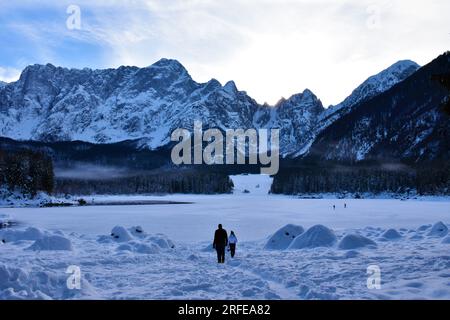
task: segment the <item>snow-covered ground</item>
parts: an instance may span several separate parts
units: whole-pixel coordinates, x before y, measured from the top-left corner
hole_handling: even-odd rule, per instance
[[[167,200],[193,202],[188,204],[133,206],[96,206],[53,208],[0,208],[0,213],[18,222],[20,226],[0,230],[0,298],[48,298],[65,299],[76,298],[125,299],[404,299],[413,298],[450,299],[450,240],[447,228],[450,221],[450,201],[445,199],[435,200],[374,200],[300,199],[294,197],[266,195],[270,182],[268,177],[233,177],[236,188],[234,195],[201,195],[142,196],[126,197],[126,200]],[[215,254],[210,247],[214,230],[219,222],[229,231],[234,230],[239,240],[236,258],[232,259],[228,256],[225,265],[217,265]],[[70,290],[65,283],[70,275],[65,273],[69,266],[79,266],[82,275],[81,289]],[[381,290],[367,288],[367,267],[377,265],[381,271]],[[287,223],[304,227],[291,227],[295,235],[283,230],[274,237],[286,237],[287,244],[267,246],[270,236]],[[120,201],[125,197],[98,196],[87,201]],[[242,193],[246,188],[251,193]]]

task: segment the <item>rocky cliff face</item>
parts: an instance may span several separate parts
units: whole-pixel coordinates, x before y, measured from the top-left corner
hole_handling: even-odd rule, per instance
[[[79,140],[97,143],[105,143],[144,138],[150,148],[156,148],[167,143],[173,128],[192,126],[193,120],[197,119],[214,126],[229,127],[249,125],[251,116],[259,106],[244,93],[238,92],[231,82],[223,87],[216,79],[203,84],[194,82],[182,65],[176,61],[164,59],[147,68],[126,67],[104,70],[71,70],[50,65],[35,65],[26,68],[18,81],[3,88],[0,93],[0,107],[1,135],[17,139],[30,139],[44,141]]]

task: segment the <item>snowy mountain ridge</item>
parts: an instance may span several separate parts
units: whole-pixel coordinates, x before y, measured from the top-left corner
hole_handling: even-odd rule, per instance
[[[373,97],[378,94],[387,91],[396,84],[404,80],[418,70],[421,66],[411,60],[401,60],[377,74],[370,77],[354,90],[344,101],[337,105],[329,107],[323,115],[325,117],[339,111],[340,110],[350,108],[355,105],[364,100]]]
[[[420,67],[418,64],[410,60],[401,60],[392,65],[379,73],[370,77],[359,86],[343,101],[337,105],[328,107],[320,116],[317,124],[309,142],[310,142],[298,151],[294,156],[300,156],[308,153],[311,145],[320,133],[334,122],[345,115],[348,114],[361,103],[389,90],[398,83],[403,81],[417,71]]]
[[[450,148],[448,142],[450,138],[450,122],[442,107],[448,96],[448,90],[433,78],[441,74],[450,74],[450,58],[445,54],[440,56],[388,90],[373,97],[363,101],[351,108],[351,112],[343,113],[318,133],[307,153],[311,156],[326,160],[349,161],[399,159],[410,162],[442,161],[447,163],[450,152]]]
[[[153,149],[167,145],[170,141],[170,133],[177,128],[192,128],[194,120],[202,121],[204,126],[222,128],[279,128],[281,132],[280,142],[282,156],[296,153],[300,150],[308,150],[319,128],[328,125],[339,117],[339,110],[349,110],[360,101],[386,90],[418,69],[418,65],[410,61],[402,61],[368,80],[340,105],[326,110],[319,99],[308,89],[287,99],[283,99],[274,106],[260,105],[243,91],[239,91],[232,80],[222,86],[219,81],[212,79],[205,83],[198,83],[193,80],[186,69],[176,60],[162,59],[152,65],[144,68],[123,66],[116,69],[93,70],[88,68],[80,69],[69,69],[50,65],[32,65],[25,68],[18,81],[0,87],[0,135],[18,140],[56,141],[71,141],[78,140],[95,143],[110,143],[128,140],[141,140],[140,145]]]

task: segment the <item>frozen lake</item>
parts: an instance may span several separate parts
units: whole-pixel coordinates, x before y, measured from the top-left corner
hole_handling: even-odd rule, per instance
[[[140,225],[152,233],[161,232],[178,241],[209,241],[218,223],[222,223],[227,230],[233,230],[244,240],[258,240],[266,237],[277,228],[289,223],[299,224],[307,227],[317,224],[322,224],[337,229],[362,228],[368,226],[413,228],[440,220],[445,221],[450,219],[450,200],[412,200],[404,201],[393,199],[346,199],[299,199],[294,197],[249,193],[251,194],[217,195],[173,195],[161,197],[155,196],[104,196],[94,197],[97,201],[143,200],[165,200],[185,202],[193,202],[192,204],[160,205],[98,206],[46,208],[5,208],[0,211],[13,215],[21,224],[93,235],[103,234],[116,225]],[[345,202],[348,208],[343,208]],[[92,197],[86,199],[90,201]]]

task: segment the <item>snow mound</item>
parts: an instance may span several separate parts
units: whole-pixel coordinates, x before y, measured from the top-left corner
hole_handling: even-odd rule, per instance
[[[442,243],[445,244],[450,244],[450,236],[448,236],[442,240]]]
[[[421,225],[418,229],[417,227],[417,231],[422,232],[426,231],[432,227],[431,224],[423,224],[425,225]]]
[[[376,243],[370,239],[360,235],[354,234],[348,234],[340,241],[339,246],[338,244],[339,249],[348,250],[369,246],[374,247],[376,246]]]
[[[134,241],[130,241],[130,242],[120,245],[117,249],[119,251],[127,251],[144,254],[155,254],[160,252],[160,248],[155,244],[152,243],[148,244],[138,242]]]
[[[422,235],[418,234],[414,235],[409,238],[412,240],[420,241],[418,240],[423,240],[424,237]]]
[[[328,247],[334,245],[337,239],[333,231],[322,225],[316,225],[307,230],[306,232],[296,237],[287,249],[301,249],[305,248]]]
[[[141,226],[134,226],[128,229],[133,237],[143,238],[147,236],[146,232],[145,232]]]
[[[132,240],[132,238],[130,234],[124,227],[120,226],[117,226],[113,228],[111,232],[111,236],[115,241],[120,242],[126,242]]]
[[[350,251],[346,251],[345,255],[343,256],[347,259],[355,258],[359,256],[361,254],[357,251],[353,250],[348,250]]]
[[[0,239],[4,242],[12,242],[24,240],[35,241],[43,238],[44,236],[44,232],[39,229],[32,227],[30,227],[24,230],[14,230],[10,229],[0,230]]]
[[[398,239],[402,237],[400,233],[397,230],[393,229],[388,229],[388,230],[384,232],[382,236],[384,239],[393,240]]]
[[[11,219],[9,215],[5,214],[0,214],[0,230],[3,227],[7,227],[9,224]]]
[[[280,229],[272,235],[264,247],[264,249],[269,250],[282,250],[287,249],[292,242],[296,237],[304,232],[304,228],[301,226],[289,224]]]
[[[427,230],[428,229],[432,227],[431,225],[423,225],[421,226],[416,230],[422,232]]]
[[[67,286],[67,275],[64,271],[59,274],[46,271],[27,271],[23,269],[9,267],[0,263],[0,300],[7,300],[38,299],[42,300],[57,299],[96,298],[96,292],[87,280],[82,275],[81,282],[81,286],[80,290],[70,290]]]
[[[200,250],[203,252],[210,252],[214,251],[213,245],[212,243],[207,245]]]
[[[192,261],[198,261],[199,259],[199,257],[197,255],[193,254],[192,254],[188,256],[187,260]]]
[[[439,222],[435,223],[428,234],[428,236],[439,237],[443,237],[447,235],[448,233],[448,227],[442,222]]]
[[[44,250],[57,250],[72,251],[73,247],[71,241],[63,236],[54,235],[52,236],[44,236],[43,238],[36,240],[34,244],[30,246],[27,250],[39,251]]]
[[[135,226],[128,229],[121,226],[117,226],[112,229],[110,237],[103,235],[98,237],[97,241],[100,243],[109,243],[113,242],[124,243],[116,249],[119,251],[127,251],[141,253],[155,253],[159,252],[159,249],[170,249],[175,248],[175,243],[165,235],[161,234],[150,235],[145,232],[141,226]]]
[[[158,246],[162,249],[171,249],[175,248],[173,241],[171,241],[168,237],[163,234],[158,234],[150,236],[147,239],[152,242]]]

